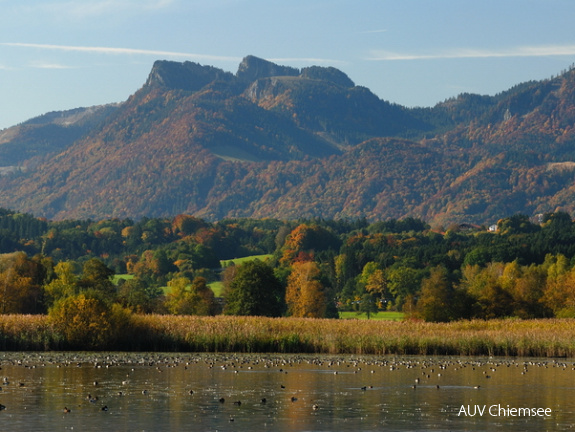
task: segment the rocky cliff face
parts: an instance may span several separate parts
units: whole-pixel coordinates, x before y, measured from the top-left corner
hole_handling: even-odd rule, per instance
[[[242,61],[235,76],[218,68],[210,66],[203,66],[197,63],[187,61],[183,63],[163,60],[155,62],[144,87],[153,88],[160,87],[172,89],[178,89],[190,91],[196,91],[215,81],[221,81],[230,83],[239,81],[245,84],[255,84],[257,88],[268,87],[270,82],[274,85],[277,83],[277,78],[290,77],[298,77],[304,79],[315,80],[333,84],[347,89],[355,86],[354,82],[344,73],[333,67],[321,67],[315,66],[299,69],[286,66],[281,66],[266,60],[252,56],[247,56]],[[268,79],[263,87],[257,80],[264,80]],[[268,78],[275,78],[271,81]]]
[[[230,73],[211,66],[203,66],[197,63],[187,61],[182,63],[164,60],[155,62],[146,82],[146,87],[165,87],[171,89],[178,89],[190,91],[197,91],[215,80],[230,81],[235,77]]]
[[[334,68],[314,67],[303,68],[300,73],[293,75],[274,75],[266,76],[262,73],[260,77],[252,81],[244,94],[251,100],[255,102],[264,99],[274,98],[289,90],[301,90],[302,86],[306,88],[316,88],[321,87],[321,91],[325,91],[328,87],[337,87],[337,90],[334,89],[330,91],[346,91],[356,86],[354,82],[348,78],[346,74]]]
[[[265,78],[275,76],[298,76],[300,73],[299,69],[286,66],[281,66],[260,58],[253,56],[246,56],[240,64],[236,76],[243,81],[251,82],[261,78]]]
[[[355,86],[354,82],[343,72],[335,68],[331,67],[327,67],[311,66],[312,67],[303,68],[300,75],[304,78],[312,79],[330,82],[345,88],[350,88]]]

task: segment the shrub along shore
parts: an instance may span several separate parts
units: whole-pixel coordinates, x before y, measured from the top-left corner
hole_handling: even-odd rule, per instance
[[[509,320],[477,320],[446,323],[430,323],[409,320],[400,322],[384,321],[218,316],[212,317],[133,314],[124,328],[109,329],[106,334],[100,334],[96,340],[91,334],[80,342],[70,343],[52,324],[47,315],[0,315],[0,349],[18,351],[82,350],[104,350],[176,352],[309,353],[322,354],[429,355],[575,357],[575,319]]]

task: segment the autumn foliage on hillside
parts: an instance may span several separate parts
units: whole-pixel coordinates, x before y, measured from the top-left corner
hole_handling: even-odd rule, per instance
[[[574,212],[575,156],[573,122],[575,118],[575,69],[550,79],[520,84],[495,96],[463,94],[428,108],[407,109],[380,99],[367,89],[354,84],[344,73],[332,68],[311,67],[300,70],[281,66],[249,56],[235,75],[215,68],[192,63],[156,62],[145,85],[121,105],[81,113],[83,123],[71,121],[80,113],[61,114],[71,123],[68,130],[51,115],[1,133],[0,155],[5,155],[0,178],[0,205],[52,219],[83,219],[167,217],[185,213],[211,221],[239,217],[292,219],[321,217],[337,219],[365,218],[371,221],[392,218],[418,217],[438,226],[454,223],[494,224],[499,218],[521,213],[531,216],[556,211]]]

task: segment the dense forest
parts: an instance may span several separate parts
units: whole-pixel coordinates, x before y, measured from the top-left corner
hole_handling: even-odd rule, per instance
[[[0,209],[0,313],[49,314],[65,321],[67,315],[81,310],[104,311],[121,315],[126,312],[184,315],[250,315],[337,318],[338,311],[353,310],[374,313],[384,310],[402,311],[410,318],[431,321],[448,321],[460,319],[575,317],[575,224],[567,213],[558,212],[541,215],[536,221],[520,214],[499,220],[496,227],[455,225],[442,229],[432,229],[422,220],[410,218],[369,223],[365,220],[322,220],[230,219],[213,223],[187,215],[164,218],[50,221],[27,214]],[[230,259],[264,255],[259,259],[248,259],[235,265]],[[212,288],[218,283],[224,286],[216,296]]]

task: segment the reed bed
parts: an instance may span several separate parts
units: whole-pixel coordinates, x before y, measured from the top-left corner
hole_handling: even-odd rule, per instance
[[[132,315],[130,325],[121,338],[98,348],[108,350],[139,351],[152,351],[284,353],[407,355],[522,356],[545,357],[575,357],[575,319],[460,321],[448,323],[429,323],[418,321],[381,321],[219,316],[213,317],[154,315]],[[71,348],[53,328],[46,316],[30,315],[0,315],[0,350],[63,350]]]
[[[49,321],[47,316],[39,315],[0,315],[0,349],[6,351],[12,350],[31,351],[43,351],[52,349],[59,344],[58,336],[54,331]]]

